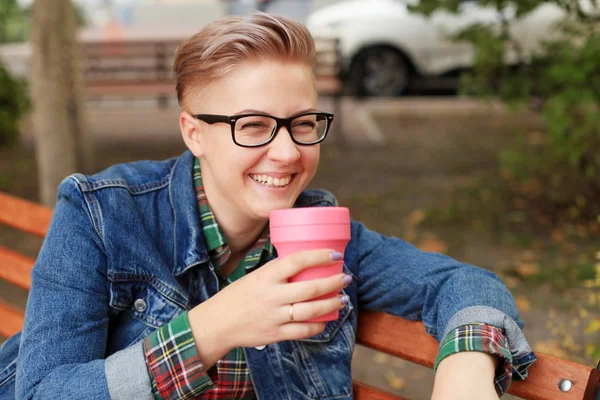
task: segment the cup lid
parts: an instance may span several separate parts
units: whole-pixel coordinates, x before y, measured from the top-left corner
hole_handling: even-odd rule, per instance
[[[271,211],[269,217],[270,227],[305,225],[342,224],[350,224],[350,216],[349,209],[345,207],[303,207],[301,208],[292,208],[275,210]]]

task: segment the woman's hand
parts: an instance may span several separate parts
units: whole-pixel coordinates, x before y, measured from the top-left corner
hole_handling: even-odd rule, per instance
[[[310,337],[322,332],[326,326],[326,322],[304,322],[340,309],[349,299],[338,296],[319,300],[312,299],[331,293],[337,293],[351,282],[351,278],[341,273],[331,277],[300,282],[288,283],[288,279],[307,268],[331,264],[340,260],[342,255],[331,250],[313,250],[296,253],[286,257],[274,260],[231,284],[210,299],[191,310],[188,315],[193,334],[200,357],[206,366],[211,365],[234,347],[253,347],[285,340],[292,340]],[[290,304],[293,304],[293,312],[294,322],[290,320]]]
[[[498,400],[498,396],[495,390],[494,383],[495,372],[496,366],[499,361],[498,357],[486,353],[485,352],[462,352],[451,355],[441,361],[436,372],[432,400],[466,400],[471,399],[494,400]]]

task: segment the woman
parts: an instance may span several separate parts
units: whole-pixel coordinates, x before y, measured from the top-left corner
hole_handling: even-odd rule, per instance
[[[268,219],[270,210],[293,207],[333,206],[337,200],[325,190],[304,190],[317,170],[320,143],[325,137],[334,116],[318,111],[312,68],[315,56],[313,40],[302,25],[280,17],[257,14],[244,18],[230,18],[213,23],[182,44],[175,57],[180,131],[189,150],[179,158],[160,162],[146,161],[115,166],[94,176],[74,175],[62,182],[52,222],[32,275],[32,282],[23,333],[7,341],[2,352],[4,382],[0,392],[9,398],[114,398],[285,399],[352,398],[350,368],[358,307],[377,309],[411,319],[422,319],[428,332],[442,341],[434,388],[434,398],[497,398],[514,376],[522,378],[535,358],[520,329],[522,325],[511,294],[494,274],[433,253],[423,253],[402,240],[382,236],[353,221],[351,238],[344,255],[325,249],[299,253],[278,260],[269,240]],[[345,274],[308,282],[287,283],[287,279],[303,269],[343,259]],[[326,323],[303,322],[339,309],[339,320]],[[318,301],[311,300],[320,295],[344,290],[342,296]],[[20,347],[16,368],[10,361]]]

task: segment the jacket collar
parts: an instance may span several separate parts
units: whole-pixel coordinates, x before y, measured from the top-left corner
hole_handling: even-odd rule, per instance
[[[169,187],[169,195],[174,214],[174,221],[175,267],[173,271],[174,276],[180,276],[192,267],[210,261],[200,224],[199,213],[196,197],[193,186],[193,169],[194,155],[188,150],[177,159],[171,172]],[[337,201],[332,194],[324,190],[314,189],[303,191],[293,207],[308,207],[321,204],[322,205],[337,206]]]
[[[199,264],[207,262],[209,258],[202,233],[193,185],[192,171],[193,167],[194,155],[188,150],[179,157],[172,169],[169,187],[169,195],[174,214],[174,220],[175,268],[172,273],[176,276],[181,275],[191,268]]]

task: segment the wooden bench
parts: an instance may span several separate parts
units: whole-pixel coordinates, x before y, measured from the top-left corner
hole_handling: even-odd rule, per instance
[[[86,94],[92,98],[119,97],[153,97],[158,99],[161,106],[166,105],[169,98],[175,95],[175,78],[172,69],[173,58],[177,47],[183,39],[136,39],[124,40],[87,40],[81,43],[83,58],[83,68]],[[315,43],[318,60],[314,69],[317,90],[320,95],[337,97],[341,93],[342,85],[339,77],[340,65],[339,40],[335,38],[316,38]]]
[[[159,107],[163,108],[168,106],[170,100],[175,99],[175,79],[172,67],[175,51],[183,39],[130,39],[126,40],[87,40],[81,43],[83,58],[83,70],[86,96],[91,100],[145,98],[156,99]],[[332,126],[332,133],[341,133],[341,107],[342,82],[340,78],[340,60],[339,38],[315,38],[316,62],[314,69],[316,88],[319,95],[333,100],[333,111],[338,122]],[[345,139],[342,133],[332,136],[340,145],[345,145]]]
[[[600,372],[594,368],[539,353],[538,360],[529,370],[529,378],[522,382],[513,382],[508,393],[527,399],[542,400],[591,400],[596,398],[600,379]],[[360,311],[358,320],[357,343],[376,350],[432,368],[438,349],[438,343],[426,333],[422,323],[409,321],[383,313],[370,311]],[[0,192],[0,223],[35,236],[44,237],[50,223],[51,209]],[[30,286],[30,273],[34,263],[34,259],[0,246],[0,278],[27,290]],[[0,336],[7,337],[19,331],[23,323],[23,311],[0,301]],[[360,382],[354,382],[355,398],[359,400],[398,400],[403,398],[375,388]],[[571,389],[565,393],[560,390],[559,386],[564,379],[571,382]]]

